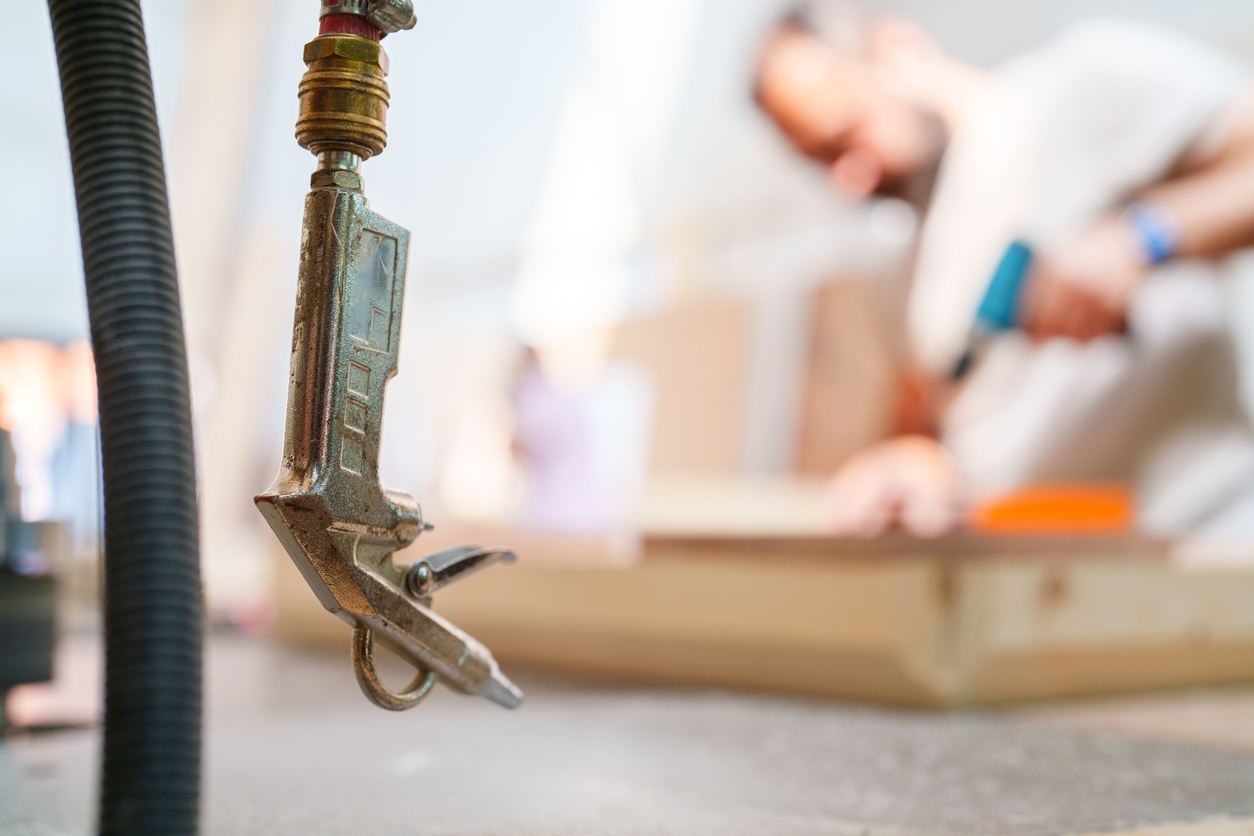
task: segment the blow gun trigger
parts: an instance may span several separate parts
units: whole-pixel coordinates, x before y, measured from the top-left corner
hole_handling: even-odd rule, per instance
[[[418,596],[426,596],[441,588],[462,578],[498,562],[513,563],[516,559],[515,552],[503,547],[482,548],[470,545],[449,548],[432,554],[412,564],[406,575],[406,585],[411,594]]]

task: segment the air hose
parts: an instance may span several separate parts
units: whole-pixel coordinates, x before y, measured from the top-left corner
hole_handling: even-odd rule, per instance
[[[49,0],[74,178],[99,395],[105,514],[104,601],[106,641],[105,721],[99,827],[102,834],[193,834],[197,830],[200,758],[202,605],[199,575],[197,517],[187,367],[164,169],[139,0]]]

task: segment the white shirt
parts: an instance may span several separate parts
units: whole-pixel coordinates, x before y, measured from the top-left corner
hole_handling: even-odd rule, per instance
[[[1213,152],[1221,140],[1227,114],[1247,81],[1247,68],[1218,50],[1156,25],[1132,20],[1096,19],[1080,22],[1046,45],[1015,58],[998,70],[983,96],[968,108],[955,132],[940,168],[935,194],[921,234],[919,257],[908,311],[909,341],[917,359],[925,368],[938,372],[950,369],[961,354],[979,301],[1006,246],[1017,237],[1042,247],[1090,223],[1138,190],[1158,182],[1179,159]]]
[[[1140,190],[1159,181],[1182,159],[1203,159],[1216,150],[1249,77],[1245,68],[1219,51],[1156,25],[1128,20],[1096,19],[1079,23],[1049,43],[1003,65],[957,127],[939,171],[936,191],[923,230],[907,314],[908,340],[918,363],[937,374],[947,373],[962,352],[981,297],[1006,246],[1018,237],[1041,249],[1090,224]],[[944,418],[941,433],[977,496],[1000,492],[1034,479],[1125,478],[1143,475],[1145,450],[1162,445],[1172,426],[1210,422],[1232,427],[1241,422],[1218,291],[1203,265],[1170,265],[1146,282],[1130,310],[1130,337],[1105,337],[1084,345],[1061,339],[1035,345],[1016,332],[995,341]],[[1218,391],[1192,399],[1189,415],[1166,409],[1185,374],[1217,382]]]

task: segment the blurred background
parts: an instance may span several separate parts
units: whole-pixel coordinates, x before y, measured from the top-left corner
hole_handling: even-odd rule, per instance
[[[1233,368],[1199,372],[1165,401],[1125,401],[1144,414],[1223,385],[1235,405],[1219,423],[1197,422],[1161,470],[1080,479],[1081,468],[1014,468],[979,422],[950,444],[984,480],[953,529],[929,539],[894,529],[861,539],[833,529],[833,506],[860,500],[831,481],[864,451],[912,426],[907,300],[928,222],[921,200],[842,195],[833,172],[796,152],[755,98],[755,65],[785,0],[416,0],[417,28],[388,37],[391,100],[387,151],[362,167],[371,209],[412,231],[399,371],[387,390],[380,480],[415,496],[436,528],[396,558],[405,562],[457,542],[513,546],[520,559],[436,595],[435,609],[488,645],[529,696],[518,715],[441,692],[402,720],[366,705],[349,674],[347,627],[323,611],[252,503],[279,470],[303,204],[315,160],[293,140],[303,45],[317,33],[315,0],[149,0],[144,9],[175,232],[193,396],[208,644],[206,832],[268,833],[390,820],[409,830],[419,810],[434,832],[796,832],[933,834],[1102,832],[1126,824],[1254,813],[1254,431],[1254,256],[1242,250],[1212,261],[1202,309],[1166,303],[1167,318],[1192,311],[1231,341]],[[85,829],[103,690],[99,592],[102,510],[94,380],[72,180],[51,31],[41,3],[8,3],[6,57],[21,73],[0,92],[0,155],[9,186],[0,219],[0,695],[0,828],[37,821],[73,833]],[[1247,64],[1254,62],[1254,5],[1244,0],[903,0],[863,6],[912,17],[952,58],[996,69],[1094,14],[1115,14],[1163,25]],[[1125,440],[1115,422],[1071,452],[1094,463]],[[1117,334],[1092,351],[1097,375],[1130,343]],[[1214,685],[1115,702],[1039,701]],[[851,707],[840,699],[930,709],[922,714]],[[1049,408],[997,425],[1051,424]],[[442,803],[414,805],[413,776]],[[933,711],[1010,703],[1005,713]],[[1055,380],[1057,401],[1085,396]]]
[[[824,531],[821,483],[855,452],[892,433],[903,343],[891,300],[903,294],[920,219],[911,204],[893,198],[850,201],[831,188],[826,172],[795,153],[752,99],[754,57],[785,4],[776,0],[493,0],[445,4],[419,0],[417,28],[385,41],[392,58],[389,148],[363,169],[372,208],[412,231],[400,372],[388,388],[381,481],[415,494],[446,539],[468,532],[583,538],[597,554],[619,554],[660,533],[819,535]],[[316,26],[309,0],[153,0],[145,12],[175,227],[194,398],[206,596],[215,623],[265,633],[278,618],[278,574],[291,570],[252,502],[278,469],[303,198],[314,161],[292,141],[302,48]],[[25,36],[7,44],[23,82],[6,87],[0,149],[14,199],[0,205],[0,423],[13,449],[9,516],[32,544],[20,572],[61,577],[69,632],[94,624],[100,506],[87,326],[71,175],[51,36],[43,7],[27,2],[8,11]],[[951,55],[990,68],[1097,12],[1133,15],[1189,32],[1241,59],[1254,59],[1254,7],[1245,2],[1024,2],[903,0],[891,7],[918,20]],[[1223,266],[1245,401],[1254,393],[1254,261],[1237,255]],[[561,472],[570,456],[582,471]]]

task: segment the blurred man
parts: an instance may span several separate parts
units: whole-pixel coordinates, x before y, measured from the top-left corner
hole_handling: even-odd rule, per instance
[[[855,455],[832,480],[833,525],[839,533],[871,535],[897,525],[924,536],[942,533],[960,524],[967,502],[1035,481],[1122,479],[1138,484],[1143,528],[1163,535],[1247,527],[1254,518],[1254,437],[1242,409],[1220,288],[1207,261],[1254,242],[1254,104],[1244,66],[1203,44],[1150,24],[1126,20],[1089,20],[991,72],[946,55],[919,26],[903,18],[866,19],[845,3],[810,3],[790,14],[768,37],[757,64],[755,96],[792,145],[828,169],[833,185],[854,197],[903,196],[926,208],[906,317],[908,342],[925,386],[912,431]],[[1018,312],[1022,328],[991,340],[961,385],[947,383],[967,345],[975,313],[1002,254],[1016,240],[1028,241],[1035,253]]]

